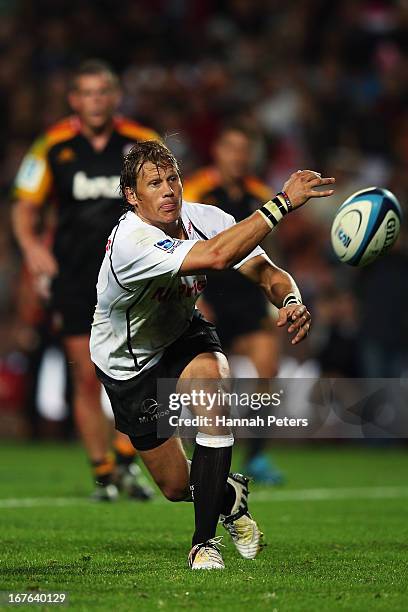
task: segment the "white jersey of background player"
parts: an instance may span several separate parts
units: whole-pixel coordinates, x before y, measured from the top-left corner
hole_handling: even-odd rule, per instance
[[[163,354],[165,348],[178,339],[187,328],[193,316],[196,300],[205,287],[206,279],[204,275],[178,276],[178,272],[185,257],[197,241],[212,237],[236,223],[233,217],[214,206],[183,202],[181,217],[188,240],[179,240],[169,237],[160,229],[143,221],[133,211],[128,211],[120,220],[108,239],[105,256],[98,278],[97,289],[98,299],[92,327],[90,346],[92,361],[107,375],[118,380],[127,380],[156,364]],[[246,258],[233,267],[237,269],[246,261],[258,255],[266,255],[261,247],[256,247]]]

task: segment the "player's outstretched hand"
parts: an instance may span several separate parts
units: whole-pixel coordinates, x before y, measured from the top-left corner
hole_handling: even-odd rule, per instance
[[[291,175],[284,185],[283,189],[290,199],[293,209],[298,208],[305,204],[310,198],[318,197],[319,198],[330,196],[334,193],[334,189],[322,190],[315,189],[322,186],[335,184],[335,177],[328,177],[322,178],[320,173],[310,170],[299,170]]]
[[[309,332],[311,327],[311,316],[305,305],[294,304],[279,309],[279,317],[277,323],[278,328],[288,325],[288,334],[295,332],[291,342],[294,345],[305,339]]]

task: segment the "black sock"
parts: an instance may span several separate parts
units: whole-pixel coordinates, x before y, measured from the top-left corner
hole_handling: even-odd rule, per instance
[[[91,461],[93,475],[96,483],[102,486],[106,486],[112,482],[113,471],[114,467],[114,462],[109,454],[105,459],[97,461]]]
[[[134,463],[135,459],[135,455],[127,455],[122,453],[117,450],[115,450],[115,455],[116,465],[119,466],[125,466],[127,467]]]
[[[223,502],[222,506],[221,513],[226,516],[230,515],[234,504],[236,500],[236,493],[234,488],[231,484],[227,483],[224,492]]]
[[[195,530],[192,545],[205,542],[215,536],[218,520],[223,507],[227,479],[231,462],[232,446],[219,448],[209,447],[196,444],[193,456],[190,475],[190,486],[193,498],[195,514]]]

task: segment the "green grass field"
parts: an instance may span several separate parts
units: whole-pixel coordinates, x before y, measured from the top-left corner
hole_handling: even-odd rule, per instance
[[[186,503],[172,504],[158,497],[154,502],[143,504],[125,500],[112,504],[92,504],[85,499],[91,488],[86,460],[82,449],[75,445],[7,445],[0,450],[0,477],[1,589],[8,591],[44,590],[50,592],[68,591],[68,608],[75,610],[269,610],[273,611],[360,610],[408,610],[408,453],[403,449],[350,447],[345,445],[295,448],[282,446],[275,449],[274,458],[287,475],[288,485],[278,489],[253,486],[249,506],[265,532],[268,546],[255,561],[246,561],[238,557],[226,533],[224,555],[226,569],[222,572],[191,572],[186,565],[193,522],[192,506]],[[35,609],[55,609],[59,606],[35,607]]]

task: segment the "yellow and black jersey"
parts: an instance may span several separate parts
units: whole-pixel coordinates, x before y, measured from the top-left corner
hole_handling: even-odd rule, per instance
[[[184,186],[184,199],[188,201],[214,205],[219,207],[226,212],[234,216],[237,222],[242,220],[250,215],[263,203],[272,197],[272,192],[270,188],[256,177],[250,175],[243,178],[241,182],[241,197],[232,200],[223,186],[221,176],[216,167],[207,167],[199,170],[185,181]]]
[[[81,295],[90,300],[92,309],[95,303],[94,295],[98,272],[104,253],[107,238],[122,212],[119,182],[123,156],[136,141],[159,138],[155,132],[133,121],[120,117],[115,117],[113,131],[105,149],[96,152],[83,134],[78,116],[69,116],[51,127],[46,133],[36,140],[24,158],[15,180],[13,198],[27,200],[39,206],[51,200],[56,203],[56,225],[53,250],[59,265],[59,274],[55,282],[54,293],[77,299]]]

